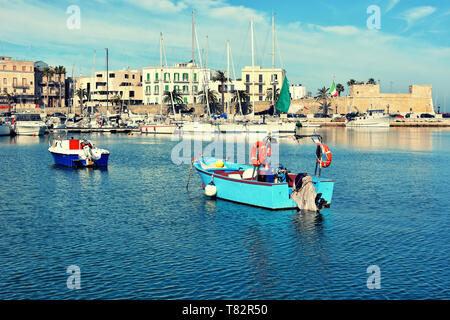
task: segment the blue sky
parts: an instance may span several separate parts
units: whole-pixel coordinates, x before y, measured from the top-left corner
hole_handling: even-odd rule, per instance
[[[450,71],[450,1],[388,0],[281,1],[195,0],[92,0],[88,1],[0,0],[0,54],[20,59],[42,60],[52,65],[64,65],[71,75],[73,65],[75,76],[92,74],[94,49],[97,53],[96,70],[105,69],[105,48],[109,47],[111,69],[140,68],[159,64],[159,32],[163,32],[168,64],[189,60],[191,55],[191,10],[196,9],[196,22],[200,46],[205,49],[207,35],[209,39],[209,67],[226,70],[226,41],[230,40],[237,74],[243,66],[251,64],[250,27],[250,17],[255,19],[256,45],[256,62],[265,67],[271,67],[271,13],[275,12],[278,42],[276,64],[286,69],[290,83],[301,83],[314,93],[320,87],[330,85],[334,74],[336,81],[345,84],[349,79],[366,80],[371,77],[381,81],[382,91],[407,92],[409,84],[431,84],[442,111],[445,100],[447,106],[446,111],[450,111],[449,79]],[[81,29],[69,30],[65,24],[69,16],[65,10],[71,5],[79,6],[81,13]],[[379,6],[381,14],[381,30],[368,30],[366,22],[370,15],[366,11],[370,5]]]

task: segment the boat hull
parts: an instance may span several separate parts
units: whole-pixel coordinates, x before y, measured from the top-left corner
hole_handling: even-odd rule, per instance
[[[0,126],[0,136],[9,136],[11,133],[11,129],[9,125],[5,124],[1,125]]]
[[[235,202],[252,206],[273,210],[288,210],[297,209],[298,207],[294,200],[290,198],[293,190],[288,183],[268,183],[248,180],[236,179],[216,174],[214,171],[204,170],[197,163],[193,165],[198,172],[204,187],[213,182],[217,190],[216,198]],[[322,193],[322,197],[331,205],[334,186],[334,181],[316,177],[313,177],[313,183],[317,193]]]
[[[176,131],[177,127],[178,126],[170,125],[146,125],[140,127],[140,132],[144,134],[172,134]]]
[[[35,136],[39,136],[44,135],[47,128],[46,126],[42,126],[24,125],[16,125],[14,130],[16,135],[22,135]]]
[[[52,152],[51,153],[54,159],[55,164],[63,166],[75,168],[78,167],[107,167],[108,164],[109,154],[102,154],[99,160],[94,160],[92,165],[87,164],[86,160],[82,159],[76,154],[67,154]]]

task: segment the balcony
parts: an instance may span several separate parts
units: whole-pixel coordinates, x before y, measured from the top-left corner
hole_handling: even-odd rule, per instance
[[[248,85],[254,85],[252,84],[257,85],[265,85],[265,82],[263,82],[255,81],[254,83],[250,81],[251,82],[247,82],[247,81],[243,84]]]
[[[18,89],[30,89],[30,85],[24,84],[13,84],[13,88]]]

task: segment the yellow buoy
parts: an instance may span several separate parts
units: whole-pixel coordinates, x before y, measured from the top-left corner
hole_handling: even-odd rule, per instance
[[[225,167],[224,166],[224,164],[222,160],[220,160],[216,162],[216,167],[221,168]]]

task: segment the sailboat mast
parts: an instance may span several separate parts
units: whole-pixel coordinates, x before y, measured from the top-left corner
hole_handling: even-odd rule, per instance
[[[230,42],[231,41],[227,40],[227,72],[226,76],[227,82],[227,88],[226,93],[230,92]],[[230,104],[228,100],[227,101],[227,113],[231,114],[230,109]],[[221,89],[224,90],[224,88]]]
[[[106,80],[107,90],[107,103],[106,107],[107,113],[109,109],[109,55],[108,48],[106,48],[106,59],[107,73],[106,77],[107,81]]]
[[[272,12],[272,67],[273,71],[272,78],[272,103],[274,110],[275,108],[275,95],[276,91],[275,74],[275,22],[274,15]]]
[[[92,87],[90,88],[89,99],[91,101],[92,101],[91,96],[93,95],[90,93],[94,90],[96,82],[95,77],[95,72],[96,56],[96,50],[94,50],[94,55],[93,66],[93,70]]]
[[[163,109],[162,102],[162,86],[163,68],[163,34],[164,33],[160,32],[160,70],[159,83],[159,87],[158,94],[159,92],[160,111],[161,116],[162,114],[162,107]]]
[[[194,83],[194,78],[195,58],[195,12],[196,11],[192,10],[192,47],[191,66],[191,73],[190,78],[192,82],[192,84],[190,87],[190,92],[191,100],[193,104],[195,111],[195,107],[194,88],[195,84]]]
[[[252,114],[254,117],[255,109],[255,76],[254,71],[255,67],[254,58],[254,20],[252,16],[251,21],[251,39],[252,59],[252,99],[253,103]]]

